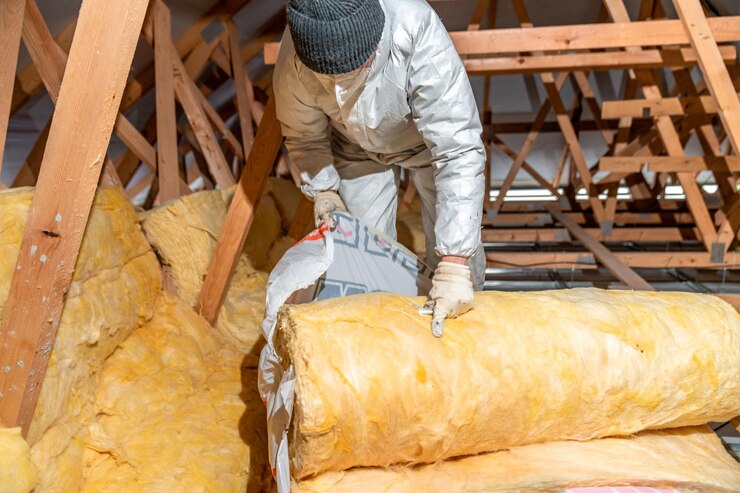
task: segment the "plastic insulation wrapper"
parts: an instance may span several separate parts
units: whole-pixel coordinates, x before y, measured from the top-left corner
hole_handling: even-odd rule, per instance
[[[259,391],[267,407],[268,451],[270,463],[280,493],[288,493],[290,489],[290,467],[288,451],[288,433],[294,402],[295,373],[291,364],[283,364],[274,349],[274,333],[279,309],[287,302],[295,304],[371,292],[386,292],[410,296],[427,295],[431,287],[433,271],[406,248],[346,213],[334,213],[337,224],[335,231],[324,226],[312,232],[285,253],[272,272],[268,282],[266,298],[266,314],[262,327],[267,343],[261,353],[259,368]]]

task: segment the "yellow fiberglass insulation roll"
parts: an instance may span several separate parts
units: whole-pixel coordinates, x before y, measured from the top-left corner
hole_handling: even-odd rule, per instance
[[[595,439],[587,442],[559,441],[521,446],[507,450],[445,461],[439,463],[414,467],[396,466],[387,469],[369,468],[325,473],[294,486],[293,493],[413,493],[422,491],[442,493],[549,493],[577,487],[598,486],[641,486],[657,488],[679,488],[682,493],[735,493],[740,491],[740,465],[726,452],[717,436],[708,427],[691,427],[665,431],[644,432],[632,437]]]
[[[525,293],[476,293],[476,309],[455,320],[447,320],[444,338],[436,339],[430,333],[430,317],[418,315],[422,299],[376,293],[283,308],[278,321],[276,348],[282,359],[293,363],[296,375],[294,416],[289,437],[292,476],[297,479],[325,471],[403,463],[429,463],[452,457],[494,451],[520,445],[568,439],[577,440],[632,434],[643,430],[695,425],[729,419],[740,413],[740,316],[731,306],[711,295],[580,289]]]

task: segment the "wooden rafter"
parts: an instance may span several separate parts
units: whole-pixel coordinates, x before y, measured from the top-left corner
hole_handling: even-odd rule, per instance
[[[271,97],[266,107],[245,167],[230,206],[199,297],[198,312],[213,325],[216,321],[224,298],[254,217],[254,213],[261,197],[265,182],[279,151],[282,140],[280,126],[276,116],[274,98]]]
[[[18,258],[0,328],[0,366],[9,370],[0,373],[0,422],[6,426],[20,426],[27,432],[39,394],[62,311],[64,296],[68,288],[103,164],[103,160],[121,100],[110,96],[122,93],[146,10],[147,0],[132,0],[125,2],[110,2],[106,0],[83,0],[77,28],[70,52],[70,68],[65,74],[53,119],[41,173],[26,224]]]

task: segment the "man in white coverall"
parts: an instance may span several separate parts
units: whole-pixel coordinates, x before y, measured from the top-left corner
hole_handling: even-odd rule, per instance
[[[274,74],[277,113],[290,157],[301,171],[303,193],[313,200],[317,226],[322,220],[333,226],[332,211],[346,211],[394,239],[400,167],[410,172],[421,198],[428,264],[436,269],[429,301],[434,307],[432,330],[435,336],[442,337],[444,318],[459,316],[474,307],[473,288],[482,288],[486,265],[480,235],[483,202],[485,154],[477,108],[467,75],[447,32],[434,10],[423,0],[287,0],[288,33],[284,36]]]

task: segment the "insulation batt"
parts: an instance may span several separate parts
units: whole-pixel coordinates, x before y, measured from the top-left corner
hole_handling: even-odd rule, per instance
[[[0,493],[29,493],[37,484],[38,471],[31,459],[29,446],[22,437],[20,428],[0,428]]]
[[[264,313],[266,275],[256,269],[270,268],[293,241],[286,242],[280,237],[288,228],[302,193],[289,181],[270,177],[255,215],[253,223],[217,321],[217,329],[241,351],[254,353],[252,364],[256,366],[258,352],[262,345],[260,323]],[[235,188],[194,193],[167,203],[142,215],[142,225],[146,235],[164,264],[170,266],[178,296],[192,307],[196,306],[198,296],[220,233]]]
[[[710,295],[580,289],[523,293],[476,293],[476,309],[457,319],[447,321],[444,339],[435,339],[429,331],[429,316],[419,316],[418,307],[424,300],[386,294],[373,294],[284,307],[279,316],[276,349],[285,363],[292,362],[296,375],[296,398],[290,440],[292,477],[300,479],[325,471],[364,466],[429,463],[452,457],[495,451],[521,445],[567,439],[580,440],[632,434],[643,430],[689,426],[726,420],[740,413],[740,315],[728,304]]]
[[[34,462],[39,465],[40,484],[36,492],[59,491],[77,491],[81,479],[79,466],[62,477],[56,472],[67,464],[79,464],[82,451],[80,444],[86,432],[82,423],[93,417],[93,397],[104,362],[121,342],[152,316],[156,300],[161,291],[161,271],[156,258],[140,229],[126,195],[117,189],[105,188],[98,190],[77,261],[46,374],[28,436]],[[33,194],[31,187],[0,191],[0,318],[4,308]]]
[[[561,441],[521,446],[506,450],[416,467],[396,466],[386,469],[376,468],[356,469],[340,472],[327,472],[293,487],[293,493],[414,493],[420,492],[455,493],[488,493],[555,492],[570,488],[589,486],[638,486],[677,488],[683,493],[730,493],[740,491],[740,465],[726,452],[717,436],[708,427],[693,427],[664,431],[644,432],[633,437],[597,439],[585,442]]]
[[[242,355],[225,343],[217,331],[179,299],[160,300],[153,320],[135,331],[107,361],[95,396],[96,420],[89,424],[84,454],[84,481],[79,493],[125,492],[132,493],[208,492],[217,493],[239,493],[263,491],[263,481],[270,478],[266,455],[265,410],[256,388],[256,370],[240,370]]]

